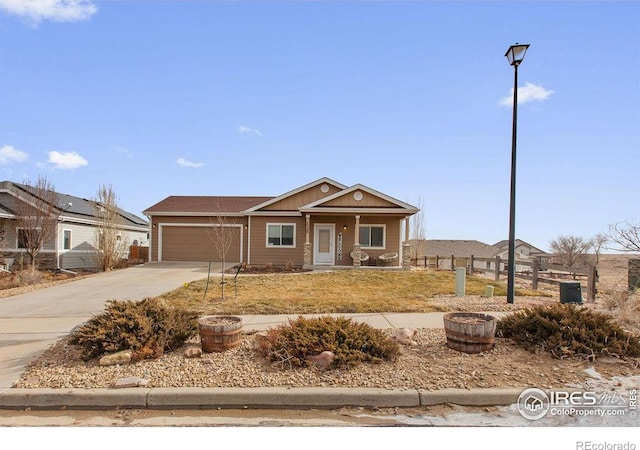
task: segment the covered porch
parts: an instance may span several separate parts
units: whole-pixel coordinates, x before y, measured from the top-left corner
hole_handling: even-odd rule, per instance
[[[410,265],[410,256],[408,240],[410,222],[409,215],[399,215],[396,210],[393,214],[385,214],[378,212],[368,214],[313,212],[304,212],[305,230],[304,253],[304,267],[311,269],[325,269],[329,268],[344,269],[374,268],[381,269],[408,269]]]

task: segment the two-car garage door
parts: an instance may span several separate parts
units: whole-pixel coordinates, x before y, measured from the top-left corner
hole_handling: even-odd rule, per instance
[[[165,225],[160,225],[159,236],[159,246],[160,254],[158,260],[163,261],[221,261],[220,250],[221,246],[220,242],[229,242],[228,248],[225,259],[228,262],[242,262],[242,227],[236,225],[219,228],[210,226],[182,225]]]

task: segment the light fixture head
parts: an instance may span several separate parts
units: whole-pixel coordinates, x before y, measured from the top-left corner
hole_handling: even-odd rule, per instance
[[[525,54],[527,50],[530,45],[528,44],[520,44],[516,43],[515,45],[510,46],[505,55],[508,60],[510,65],[515,66],[519,65],[523,61]]]

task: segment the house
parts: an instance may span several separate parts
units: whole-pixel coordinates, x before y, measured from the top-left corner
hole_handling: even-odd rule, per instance
[[[444,258],[438,263],[450,268],[451,262],[449,257],[453,257],[454,263],[457,267],[465,267],[468,263],[467,259],[472,255],[476,258],[489,259],[493,261],[474,261],[474,268],[489,270],[495,270],[495,258],[499,256],[501,260],[501,270],[505,270],[508,259],[509,240],[501,241],[495,244],[491,245],[475,240],[410,240],[412,254],[417,255],[418,259],[425,256],[433,257],[438,256]],[[548,262],[550,255],[542,250],[520,239],[515,239],[516,260],[523,261],[530,261],[535,257],[540,257],[542,261]],[[530,270],[530,266],[516,265],[516,271]]]
[[[94,269],[96,265],[96,244],[99,239],[99,213],[104,207],[95,201],[55,192],[40,198],[36,189],[27,185],[4,180],[0,185],[0,215],[1,231],[0,254],[3,258],[5,266],[17,268],[31,264],[24,241],[24,228],[20,228],[19,217],[22,211],[38,209],[45,215],[50,212],[56,220],[51,233],[53,237],[45,243],[38,257],[38,267],[46,269]],[[127,258],[129,245],[144,245],[148,240],[149,225],[146,220],[126,211],[119,209],[118,214],[121,223],[119,228],[118,239],[126,248],[122,250]],[[54,205],[49,200],[53,198],[57,199]]]
[[[279,265],[291,264],[298,267],[331,266],[339,267],[373,265],[389,260],[391,266],[410,266],[408,250],[403,244],[403,235],[408,236],[409,218],[419,209],[361,184],[347,186],[327,178],[322,178],[275,197],[170,196],[144,211],[151,224],[150,261],[221,261],[223,255],[226,262],[260,265],[270,264]],[[221,252],[225,236],[229,244],[226,252]]]
[[[515,247],[516,259],[531,261],[534,257],[540,257],[543,261],[547,262],[551,255],[544,251],[520,239],[514,239]],[[507,240],[502,240],[492,245],[497,249],[497,255],[504,259],[508,259],[509,241]]]

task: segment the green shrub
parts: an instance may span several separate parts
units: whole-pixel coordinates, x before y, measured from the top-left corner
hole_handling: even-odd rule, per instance
[[[138,302],[112,300],[108,302],[104,313],[95,316],[72,333],[71,343],[81,347],[83,356],[86,360],[107,354],[129,349],[134,350],[134,360],[159,357],[166,351],[170,351],[183,345],[185,341],[197,334],[197,323],[198,313],[179,308],[173,308],[162,305],[158,300],[148,298]]]
[[[555,358],[563,358],[571,356],[583,356],[594,359],[598,356],[609,355],[620,357],[640,357],[640,339],[624,330],[608,315],[570,304],[557,304],[550,306],[538,306],[515,312],[503,317],[497,322],[496,335],[512,339],[518,344],[530,351],[543,351],[551,353]]]
[[[401,351],[399,345],[382,331],[374,328],[366,324],[354,322],[350,319],[339,317],[324,316],[310,319],[302,317],[289,323],[270,330],[259,341],[259,351],[265,356],[273,361],[287,362],[293,366],[308,366],[305,356],[316,355],[324,351],[330,351],[334,353],[333,367],[352,367],[362,362],[380,362],[384,360],[395,360]]]

